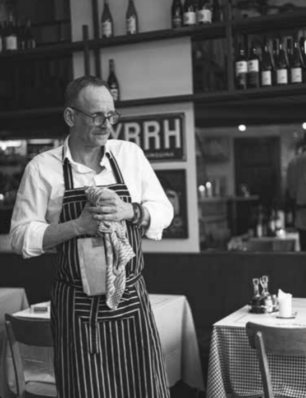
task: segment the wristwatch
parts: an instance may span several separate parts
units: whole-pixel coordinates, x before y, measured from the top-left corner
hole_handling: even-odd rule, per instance
[[[144,212],[142,207],[139,203],[135,202],[132,203],[134,213],[133,217],[130,221],[132,224],[137,226],[140,227],[143,220]]]

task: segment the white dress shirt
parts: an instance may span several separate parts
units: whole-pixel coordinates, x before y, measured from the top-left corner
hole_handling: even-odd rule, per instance
[[[44,251],[42,246],[44,233],[49,224],[58,224],[64,192],[63,161],[63,148],[64,146],[64,157],[69,159],[72,169],[74,188],[97,185],[107,185],[117,183],[107,156],[103,156],[101,163],[103,170],[98,174],[93,170],[79,163],[73,161],[68,144],[69,138],[68,136],[63,146],[47,151],[38,155],[29,162],[26,168],[20,184],[11,221],[10,238],[12,249],[25,258],[41,255]],[[169,226],[173,217],[173,208],[149,162],[140,147],[133,143],[126,141],[110,139],[105,146],[105,151],[112,153],[117,162],[126,185],[130,193],[133,202],[141,203],[148,211],[150,215],[150,224],[145,234],[149,239],[161,240],[163,230]]]

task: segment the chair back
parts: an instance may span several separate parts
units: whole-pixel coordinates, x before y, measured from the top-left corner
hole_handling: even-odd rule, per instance
[[[278,327],[263,325],[251,322],[246,323],[246,331],[251,348],[256,349],[257,353],[265,398],[275,398],[272,384],[270,371],[267,356],[267,351],[276,355],[289,356],[306,356],[306,327],[300,327],[296,328],[288,327]]]
[[[23,363],[20,350],[19,343],[32,346],[41,347],[53,347],[53,341],[50,323],[50,320],[39,319],[19,318],[6,313],[5,315],[7,336],[11,350],[13,363],[16,379],[16,383],[18,398],[27,398],[26,389],[26,385],[24,373]]]

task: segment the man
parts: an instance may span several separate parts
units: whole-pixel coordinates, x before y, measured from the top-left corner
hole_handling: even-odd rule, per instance
[[[49,249],[56,247],[58,251],[51,294],[51,319],[54,338],[55,372],[59,398],[169,398],[160,343],[143,277],[141,275],[144,266],[141,248],[141,231],[150,239],[161,239],[163,229],[171,223],[173,210],[154,172],[142,151],[135,143],[109,139],[113,126],[119,119],[119,113],[115,110],[113,99],[105,83],[98,78],[87,76],[76,79],[68,85],[66,92],[66,105],[63,117],[71,130],[63,146],[36,156],[27,166],[21,182],[12,218],[10,236],[13,249],[25,258],[40,255]],[[77,242],[79,237],[97,235],[99,223],[104,222],[125,222],[129,242],[136,255],[126,264],[126,287],[117,309],[111,309],[106,305],[105,295],[87,296],[82,289]],[[101,204],[97,207],[87,202],[85,187],[96,185],[109,188],[103,191]]]
[[[288,166],[287,175],[287,187],[289,198],[292,200],[294,209],[295,217],[295,225],[298,231],[299,235],[300,251],[306,251],[306,133],[305,133],[303,142],[298,151],[296,157],[292,159]]]

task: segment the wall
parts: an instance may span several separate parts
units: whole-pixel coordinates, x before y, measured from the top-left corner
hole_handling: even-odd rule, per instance
[[[189,38],[181,38],[107,48],[100,51],[102,76],[106,80],[108,76],[108,62],[110,58],[114,58],[117,77],[119,81],[121,92],[121,99],[124,100],[159,97],[192,93],[192,72],[191,43]],[[123,116],[132,116],[176,112],[185,112],[185,135],[186,161],[172,162],[155,162],[151,164],[155,170],[173,169],[185,169],[187,182],[187,206],[189,235],[187,239],[169,239],[158,242],[145,240],[143,244],[144,251],[199,252],[198,214],[197,205],[194,129],[194,112],[192,103],[149,106],[140,106],[136,108],[125,108],[119,109]],[[140,32],[170,28],[171,21],[170,17],[172,0],[135,0],[135,4],[139,18]],[[80,0],[70,0],[72,23],[72,36],[74,41],[82,39],[82,24],[89,24],[89,38],[93,37],[91,2],[84,2]],[[110,5],[114,21],[115,35],[125,35],[125,15],[128,1],[113,0]],[[84,75],[84,67],[83,52],[74,55],[74,77]],[[91,55],[90,72],[94,74],[93,53]],[[101,15],[103,2],[99,1],[99,15]]]

